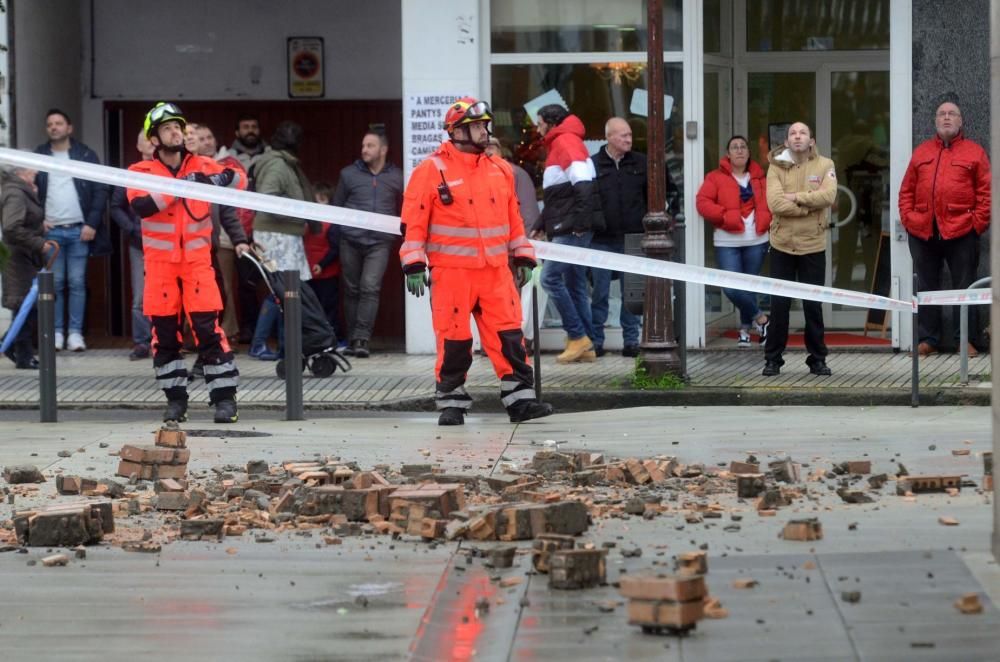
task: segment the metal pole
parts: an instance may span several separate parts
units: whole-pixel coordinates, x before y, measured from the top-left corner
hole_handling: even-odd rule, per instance
[[[686,319],[686,281],[679,281],[674,283],[675,291],[675,325],[677,341],[678,356],[680,365],[679,374],[684,379],[688,379],[687,364]],[[680,263],[686,263],[686,250],[685,235],[686,227],[684,214],[680,212],[675,216],[674,239],[676,246],[676,261]]]
[[[911,407],[919,407],[919,350],[918,352],[919,340],[918,313],[915,309],[912,316],[912,329],[911,372]],[[913,275],[912,289],[914,301],[918,293],[917,276],[915,272]]]
[[[287,270],[282,273],[285,286],[284,303],[285,341],[284,353],[286,394],[286,420],[303,420],[303,380],[302,319],[300,289],[300,278],[298,270]]]
[[[960,310],[960,384],[964,385],[968,385],[969,381],[968,368],[968,361],[969,357],[968,350],[969,343],[968,322],[968,305],[961,305]],[[973,283],[966,289],[974,289],[993,282],[991,277],[985,277],[977,280]]]
[[[57,422],[57,404],[55,350],[54,338],[55,328],[55,303],[54,274],[49,271],[43,271],[38,274],[39,294],[38,299],[39,389],[39,401],[40,423]]]
[[[991,160],[994,164],[1000,164],[1000,103],[1000,0],[991,0],[990,6],[991,44],[990,50],[991,68],[991,93],[990,112],[991,136],[990,142]],[[1000,345],[995,341],[1000,332],[1000,277],[992,282],[991,334],[992,414],[992,435],[993,457],[1000,457],[1000,381],[997,377],[1000,373]],[[993,497],[993,517],[992,550],[995,558],[1000,561],[1000,500]],[[1000,232],[995,231],[991,232],[991,273],[1000,273]],[[991,218],[1000,218],[1000,196],[994,195],[991,202]],[[991,187],[993,191],[1000,191],[1000,168],[993,168],[991,178]]]
[[[662,32],[662,0],[648,0],[648,49],[647,53],[648,107],[648,210],[643,220],[645,232],[641,247],[649,258],[670,260],[675,245],[671,236],[673,220],[666,211],[665,121],[663,103],[664,78]],[[682,366],[678,356],[672,306],[671,281],[666,279],[646,278],[640,362],[650,376],[655,379],[667,374],[682,375]]]
[[[542,401],[542,376],[541,363],[540,340],[540,328],[537,283],[534,277],[532,279],[532,300],[531,304],[532,308],[533,350],[534,386],[536,400]]]

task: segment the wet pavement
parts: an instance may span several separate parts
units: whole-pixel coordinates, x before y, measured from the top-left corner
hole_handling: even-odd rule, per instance
[[[5,660],[68,659],[419,660],[650,659],[711,660],[929,659],[996,660],[1000,569],[989,554],[992,496],[967,487],[957,496],[930,494],[908,500],[895,496],[891,482],[872,504],[845,505],[834,495],[801,500],[766,519],[730,494],[720,498],[725,518],[688,525],[677,511],[646,521],[641,518],[597,520],[580,540],[610,544],[607,580],[648,568],[670,569],[673,555],[708,546],[708,591],[730,611],[726,619],[702,621],[687,638],[650,636],[629,625],[620,596],[612,586],[580,591],[550,591],[546,576],[529,574],[530,556],[518,555],[514,569],[492,571],[466,552],[485,543],[425,543],[406,537],[343,537],[340,545],[326,545],[318,531],[278,534],[273,542],[255,542],[254,532],[219,543],[173,541],[156,554],[129,553],[103,544],[89,547],[86,558],[57,569],[26,564],[48,554],[46,548],[0,554],[0,656]],[[875,473],[894,473],[900,461],[913,473],[965,472],[978,485],[990,436],[990,409],[970,407],[901,408],[795,407],[652,407],[560,415],[515,427],[496,415],[473,415],[464,428],[437,428],[433,415],[354,415],[331,412],[296,423],[267,420],[273,414],[249,412],[231,429],[195,419],[185,427],[211,436],[189,437],[192,471],[259,458],[271,463],[334,454],[362,465],[437,462],[448,471],[491,473],[503,462],[523,466],[542,448],[598,450],[617,457],[671,454],[684,463],[726,464],[753,452],[761,461],[789,455],[812,470],[845,460],[870,459]],[[110,476],[118,459],[107,454],[125,443],[146,443],[157,426],[147,412],[70,412],[59,425],[37,425],[32,412],[0,412],[0,465],[35,462],[49,477],[36,500],[19,498],[16,508],[47,500],[54,491],[53,470],[98,477]],[[806,543],[782,540],[777,534],[789,518],[818,516],[824,525],[824,540]],[[963,616],[951,604],[967,592],[979,592],[985,607],[983,615]],[[739,576],[760,582],[753,590],[732,587]],[[843,590],[861,590],[861,602],[845,603]],[[624,557],[621,548],[642,548],[642,557]],[[955,517],[959,526],[940,526],[940,516]],[[0,519],[9,517],[12,505],[2,505]],[[518,578],[502,588],[497,577]],[[971,450],[968,456],[951,455],[958,448]],[[233,436],[232,429],[261,436]]]

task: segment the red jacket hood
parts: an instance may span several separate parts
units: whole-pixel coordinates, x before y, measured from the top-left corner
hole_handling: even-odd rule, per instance
[[[747,164],[747,171],[750,175],[752,179],[760,178],[764,176],[763,168],[754,160],[750,159]],[[719,169],[728,175],[732,175],[732,165],[729,156],[723,156],[720,160],[719,165]]]
[[[550,129],[544,137],[544,141],[547,147],[559,136],[565,134],[572,134],[583,140],[586,134],[585,128],[582,122],[577,116],[570,114],[557,126]]]

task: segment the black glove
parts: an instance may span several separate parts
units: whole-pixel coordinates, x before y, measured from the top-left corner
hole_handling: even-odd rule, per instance
[[[213,184],[213,182],[207,174],[200,172],[193,172],[188,174],[185,178],[186,181],[191,181],[203,184]]]

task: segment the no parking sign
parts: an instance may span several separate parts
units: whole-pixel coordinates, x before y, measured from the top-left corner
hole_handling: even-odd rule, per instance
[[[324,52],[323,37],[292,37],[287,39],[288,51],[288,93],[290,98],[319,98],[324,96],[325,92],[323,62],[324,64]]]

